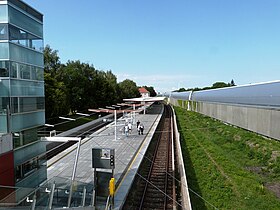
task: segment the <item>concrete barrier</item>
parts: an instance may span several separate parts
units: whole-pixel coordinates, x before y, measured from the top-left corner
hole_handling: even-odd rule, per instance
[[[182,209],[189,210],[191,210],[192,209],[191,204],[188,187],[186,175],[182,153],[180,141],[180,135],[178,129],[176,120],[176,116],[173,108],[172,107],[173,113],[174,125],[175,141],[177,156],[177,165],[180,176],[181,186],[181,191],[182,205]]]

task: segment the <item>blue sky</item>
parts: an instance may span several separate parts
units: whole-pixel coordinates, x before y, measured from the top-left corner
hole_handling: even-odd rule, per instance
[[[25,2],[44,14],[44,42],[59,51],[59,55],[63,64],[70,60],[79,60],[93,65],[100,70],[111,70],[118,78],[118,82],[127,79],[132,79],[139,85],[153,86],[158,91],[163,92],[182,87],[188,88],[209,86],[218,81],[230,82],[232,78],[237,85],[276,80],[280,79],[280,0],[117,0],[87,0],[82,1],[64,0],[25,0]]]

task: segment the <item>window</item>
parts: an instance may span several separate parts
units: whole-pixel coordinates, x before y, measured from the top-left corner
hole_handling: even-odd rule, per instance
[[[20,181],[21,180],[29,175],[39,168],[40,168],[39,164],[39,160],[38,157],[36,157],[18,166],[16,166],[15,172],[16,182]]]
[[[20,77],[23,79],[31,79],[30,68],[30,66],[29,65],[19,64],[20,66]]]
[[[45,104],[44,97],[38,97],[37,100],[37,110],[40,110],[45,109]]]
[[[11,77],[13,78],[17,78],[18,76],[17,77],[18,73],[17,75],[18,69],[18,64],[14,62],[11,62]]]
[[[29,65],[17,63],[15,62],[11,62],[11,71],[10,76],[13,78],[18,78],[32,80],[36,80],[43,81],[43,72],[44,72],[43,68]],[[0,69],[1,67],[1,60],[0,62]],[[8,61],[6,65],[7,67],[8,65]],[[1,74],[1,69],[0,71],[0,76]]]
[[[14,97],[12,98],[11,99],[11,113],[18,113],[19,111],[19,98],[18,97]]]
[[[25,145],[29,143],[34,142],[38,140],[37,129],[38,128],[33,128],[35,129],[31,129],[20,132],[22,133],[23,141],[23,145]]]
[[[7,112],[7,106],[9,103],[9,98],[7,97],[0,97],[0,114],[6,114]]]
[[[43,40],[40,38],[27,32],[16,27],[11,25],[8,26],[9,30],[9,40],[12,42],[26,47],[37,50],[41,52],[43,51]]]
[[[9,65],[8,67],[9,63],[8,61],[0,61],[0,77],[9,77]]]
[[[0,24],[0,40],[8,40],[8,24]]]

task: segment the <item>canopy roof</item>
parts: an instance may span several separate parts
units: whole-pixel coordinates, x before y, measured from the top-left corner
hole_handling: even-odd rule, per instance
[[[142,97],[138,98],[124,99],[123,100],[123,101],[132,102],[151,102],[162,101],[166,98],[164,97]]]

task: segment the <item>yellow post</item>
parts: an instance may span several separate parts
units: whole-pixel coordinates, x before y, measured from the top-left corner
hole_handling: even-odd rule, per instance
[[[111,178],[110,182],[109,183],[109,192],[110,196],[112,196],[113,198],[115,191],[115,178]]]

